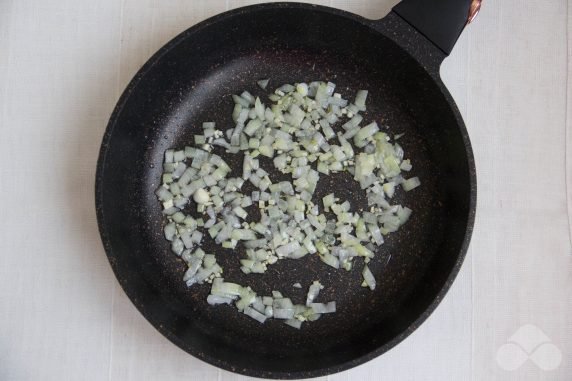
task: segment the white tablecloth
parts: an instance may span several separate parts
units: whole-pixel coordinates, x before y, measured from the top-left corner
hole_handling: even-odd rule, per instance
[[[184,29],[212,15],[254,1],[124,0],[63,0],[57,1],[3,0],[0,9],[0,380],[240,380],[245,379],[198,361],[168,342],[134,309],[115,280],[100,243],[94,211],[94,174],[100,140],[115,102],[128,81],[153,52]],[[401,344],[375,361],[324,380],[572,380],[572,260],[570,238],[570,211],[572,196],[572,2],[564,0],[539,1],[488,0],[476,22],[467,29],[441,71],[464,116],[474,146],[479,181],[477,218],[472,243],[463,269],[447,297],[426,323]],[[316,3],[342,8],[371,18],[382,18],[396,0],[324,0]]]

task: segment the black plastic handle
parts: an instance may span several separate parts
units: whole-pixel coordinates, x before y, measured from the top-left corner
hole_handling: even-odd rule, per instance
[[[465,27],[476,15],[480,7],[481,0],[403,0],[392,9],[397,14],[427,38],[435,45],[448,55],[452,50],[461,33]]]

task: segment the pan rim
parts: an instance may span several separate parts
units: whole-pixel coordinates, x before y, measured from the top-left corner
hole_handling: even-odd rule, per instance
[[[363,26],[373,29],[372,21],[355,14],[334,8],[314,4],[296,3],[263,3],[234,9],[214,16],[192,26],[179,34],[164,45],[139,69],[120,96],[107,124],[100,148],[96,171],[95,202],[98,227],[106,255],[116,278],[127,296],[140,313],[159,332],[177,346],[194,357],[209,364],[228,371],[252,377],[280,379],[296,379],[323,376],[344,371],[365,363],[385,353],[401,342],[422,325],[435,310],[447,293],[457,276],[466,257],[474,225],[477,199],[477,187],[476,170],[472,147],[467,130],[460,113],[451,95],[437,73],[427,72],[432,77],[449,104],[454,115],[465,147],[470,182],[469,207],[465,232],[459,254],[445,282],[432,302],[407,328],[388,342],[361,356],[339,364],[312,370],[270,371],[258,369],[237,367],[230,362],[213,357],[190,346],[156,321],[133,297],[135,288],[120,277],[118,266],[106,228],[106,222],[103,208],[104,200],[103,192],[105,175],[106,160],[110,142],[119,118],[127,101],[140,82],[161,58],[190,36],[211,25],[232,17],[258,10],[277,9],[300,9],[316,11],[347,18]],[[404,49],[398,42],[399,48]]]

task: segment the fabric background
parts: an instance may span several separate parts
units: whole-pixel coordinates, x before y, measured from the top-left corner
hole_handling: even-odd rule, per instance
[[[0,380],[178,380],[233,381],[247,378],[216,369],[184,353],[161,336],[132,306],[113,276],[98,236],[94,206],[94,174],[100,141],[114,104],[137,69],[162,45],[188,27],[215,14],[256,1],[193,0],[1,0],[0,13]],[[472,140],[478,169],[478,208],[475,229],[467,260],[447,297],[425,324],[395,349],[368,364],[321,380],[572,380],[572,253],[570,241],[572,193],[572,2],[564,0],[537,1],[487,0],[477,20],[465,32],[442,68],[442,75],[462,111]],[[496,357],[499,350],[522,325],[531,325],[545,333],[563,357],[555,370],[545,370],[530,359],[515,371],[504,370]],[[314,3],[341,8],[373,19],[384,16],[397,0],[323,0]]]

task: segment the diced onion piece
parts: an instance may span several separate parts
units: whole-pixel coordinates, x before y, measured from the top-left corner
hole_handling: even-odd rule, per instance
[[[336,312],[336,304],[335,300],[327,303],[312,303],[309,305],[315,313],[320,314],[328,313],[332,313]]]
[[[367,265],[365,265],[363,270],[362,273],[364,280],[368,287],[372,290],[374,290],[376,286],[376,281],[372,273]]]
[[[280,256],[287,256],[291,254],[295,251],[300,248],[300,244],[296,241],[293,241],[285,245],[281,246],[276,249],[276,253]]]
[[[231,235],[232,239],[237,240],[244,240],[242,241],[255,240],[256,238],[256,233],[253,231],[249,229],[236,229],[232,231]]]
[[[320,259],[325,263],[330,266],[337,269],[339,268],[339,262],[338,258],[334,257],[333,255],[328,252],[325,253],[320,255]]]
[[[412,210],[406,207],[399,207],[397,211],[397,217],[399,218],[400,222],[401,226],[402,225],[409,220]]]
[[[176,229],[176,225],[173,221],[172,223],[167,224],[164,229],[165,238],[169,241],[172,241],[174,238],[177,232]]]
[[[294,309],[278,309],[274,307],[273,308],[273,317],[276,319],[292,319],[294,316]]]
[[[360,115],[355,115],[347,122],[343,125],[342,126],[343,129],[347,131],[347,130],[354,129],[359,126],[359,125],[363,119],[364,118]]]
[[[367,139],[371,137],[377,132],[379,131],[379,127],[376,122],[373,122],[360,129],[353,138],[354,144],[358,147],[364,147],[367,143]]]
[[[241,93],[240,97],[246,100],[250,104],[254,104],[255,102],[255,98],[247,91],[243,91],[243,93]]]
[[[418,177],[414,177],[403,181],[402,185],[403,189],[408,192],[416,188],[421,185],[421,183]]]
[[[392,198],[395,192],[395,183],[393,182],[388,182],[383,185],[383,190],[385,194],[386,194],[388,198]]]
[[[228,297],[213,295],[209,295],[208,294],[207,299],[208,304],[212,305],[223,304],[231,304],[233,301],[233,299]]]
[[[249,121],[244,129],[244,133],[249,136],[253,136],[256,132],[262,125],[262,123],[260,119],[253,119]]]
[[[358,90],[354,103],[357,108],[361,111],[365,111],[366,107],[365,103],[367,98],[368,92],[367,90]]]
[[[257,83],[260,88],[264,90],[267,88],[269,81],[269,79],[262,79],[258,81],[257,82]]]
[[[210,196],[208,192],[204,189],[203,188],[199,188],[194,192],[193,197],[194,201],[198,204],[205,204],[210,201]]]
[[[244,219],[248,216],[248,213],[240,206],[238,206],[234,208],[233,211],[239,218]]]
[[[330,207],[335,203],[335,198],[333,192],[322,198],[324,209],[325,211],[329,211]]]
[[[412,168],[412,164],[411,166],[410,160],[406,159],[408,160],[403,160],[400,165],[400,169],[404,171],[410,171]]]
[[[250,102],[247,100],[237,95],[232,94],[233,101],[237,104],[239,104],[243,107],[247,108],[250,106]]]
[[[266,321],[267,317],[263,314],[248,306],[244,308],[244,313],[260,323],[264,323]]]
[[[319,294],[320,290],[324,288],[320,283],[319,281],[314,281],[312,285],[310,285],[306,300],[306,306],[310,306]]]
[[[308,85],[305,83],[301,83],[296,85],[296,91],[302,96],[306,96],[308,93]]]
[[[243,287],[235,283],[225,282],[221,278],[221,280],[217,282],[213,282],[213,285],[211,289],[211,294],[216,295],[230,297],[235,297],[240,295],[243,291]]]

